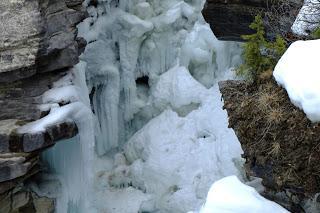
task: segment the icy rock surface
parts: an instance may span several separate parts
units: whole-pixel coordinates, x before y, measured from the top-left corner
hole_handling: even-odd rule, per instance
[[[291,100],[293,104],[303,110],[306,114],[309,119],[313,122],[320,122],[320,74],[319,70],[320,64],[318,57],[318,52],[320,48],[320,40],[312,40],[310,41],[298,41],[292,44],[286,52],[279,61],[277,65],[274,70],[274,76],[277,82],[281,85],[286,89]]]
[[[244,184],[240,182],[236,176],[229,176],[218,181],[213,184],[208,194],[206,202],[200,212],[201,213],[248,213],[246,212],[255,213],[267,213],[271,212],[276,213],[289,213],[288,211],[277,204],[273,202],[269,201],[260,195],[255,189]]]
[[[90,107],[88,90],[86,85],[85,72],[86,63],[81,62],[72,69],[71,74],[66,76],[54,84],[54,88],[50,90],[42,97],[46,104],[41,107],[50,109],[49,115],[24,127],[23,131],[32,132],[42,131],[46,126],[51,125],[60,121],[69,119],[76,122],[80,133],[74,138],[64,141],[43,153],[43,160],[49,165],[50,169],[57,176],[45,175],[41,184],[34,189],[39,194],[57,199],[56,206],[56,212],[89,212],[92,194],[92,185],[94,171],[92,164],[94,160],[94,121]],[[61,107],[56,103],[61,101],[70,102],[70,104]]]

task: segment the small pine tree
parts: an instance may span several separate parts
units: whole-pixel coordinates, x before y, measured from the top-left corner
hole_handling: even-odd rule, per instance
[[[287,49],[287,44],[284,39],[280,36],[278,35],[276,38],[275,42],[267,42],[266,47],[270,50],[272,51],[272,55],[271,53],[268,57],[270,59],[269,68],[273,69],[276,65],[278,61],[285,52]]]
[[[274,68],[277,62],[283,54],[287,48],[285,40],[278,35],[275,42],[266,42],[265,35],[264,25],[261,15],[256,15],[254,22],[250,24],[250,28],[256,31],[256,33],[251,35],[245,35],[241,37],[246,41],[243,47],[244,48],[243,55],[244,62],[237,70],[237,74],[246,78],[247,80],[255,82],[260,74],[265,71]]]

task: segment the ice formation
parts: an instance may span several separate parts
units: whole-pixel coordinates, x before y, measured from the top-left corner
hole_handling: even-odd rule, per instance
[[[44,157],[61,182],[61,195],[57,195],[57,212],[93,212],[127,213],[148,212],[185,212],[199,209],[205,200],[207,191],[212,183],[226,176],[236,175],[241,179],[241,148],[233,131],[227,128],[227,114],[222,109],[221,97],[216,81],[230,77],[230,68],[240,63],[241,49],[237,43],[218,41],[201,15],[205,0],[183,0],[99,0],[97,7],[86,5],[90,17],[78,25],[79,35],[87,40],[88,44],[79,64],[73,70],[74,75],[71,79],[67,77],[56,83],[55,88],[44,95],[44,107],[52,110],[48,117],[25,127],[25,131],[40,130],[66,116],[76,121],[80,131],[79,136],[59,144],[47,152]],[[71,102],[69,111],[53,103],[61,101]],[[71,107],[76,103],[79,107]],[[94,113],[92,117],[90,107]]]
[[[60,190],[57,189],[56,178],[49,175],[43,175],[43,182],[38,183],[40,186],[32,186],[37,193],[48,197],[57,198],[57,203],[56,208],[57,212],[81,212],[76,209],[90,209],[90,200],[89,200],[94,171],[92,164],[94,157],[94,118],[91,111],[88,90],[86,85],[85,72],[86,63],[82,62],[76,66],[64,77],[55,83],[52,88],[42,95],[42,100],[43,104],[40,107],[41,110],[50,112],[49,114],[41,119],[30,123],[17,130],[23,132],[33,133],[45,131],[47,127],[67,121],[75,121],[80,132],[75,138],[62,142],[44,153],[43,160],[49,164],[52,171],[58,175],[60,184]],[[62,103],[66,103],[66,105],[59,106]]]
[[[91,16],[79,25],[79,35],[85,38],[88,42],[86,50],[81,59],[87,62],[87,78],[89,82],[89,87],[94,88],[93,97],[93,105],[99,121],[101,134],[97,139],[98,153],[101,155],[124,144],[133,134],[150,120],[161,112],[149,98],[150,91],[160,75],[173,67],[178,65],[185,66],[195,78],[207,87],[211,87],[217,75],[227,69],[233,58],[223,57],[223,53],[217,55],[217,51],[224,51],[223,45],[219,43],[202,17],[201,12],[205,1],[190,1],[189,3],[179,0],[167,1],[120,1],[118,5],[115,1],[102,1],[97,8],[89,7],[88,10]],[[148,79],[142,82],[138,79]],[[231,46],[229,52],[233,50]]]
[[[241,149],[236,142],[236,138],[231,131],[224,128],[226,124],[221,117],[226,118],[218,109],[222,106],[217,86],[208,90],[194,79],[184,67],[176,67],[163,74],[158,82],[154,96],[158,99],[155,103],[164,104],[171,107],[152,120],[133,136],[124,147],[125,155],[130,165],[131,176],[136,186],[143,189],[148,193],[153,194],[156,201],[154,205],[159,209],[171,212],[185,212],[202,203],[208,189],[213,182],[223,177],[233,174],[239,174],[234,161],[241,153]],[[188,114],[184,117],[179,117],[179,111],[182,107],[192,103],[199,103],[199,107]]]
[[[207,199],[205,204],[199,213],[248,213],[246,212],[255,213],[271,213],[269,212],[278,213],[289,213],[289,212],[277,204],[273,202],[269,201],[260,195],[255,189],[244,184],[240,182],[236,176],[231,176],[222,179],[214,183],[210,189],[208,194]]]
[[[312,40],[310,41],[298,41],[292,44],[286,52],[279,61],[274,71],[274,76],[278,83],[284,87],[287,91],[290,98],[293,104],[303,110],[306,114],[309,119],[313,122],[320,122],[320,74],[319,70],[320,64],[318,57],[318,52],[320,48],[320,40]]]
[[[319,0],[305,0],[304,4],[299,13],[294,23],[291,28],[294,33],[298,35],[304,36],[308,35],[312,32],[318,27],[319,27],[320,15],[319,11],[320,9],[320,4]]]

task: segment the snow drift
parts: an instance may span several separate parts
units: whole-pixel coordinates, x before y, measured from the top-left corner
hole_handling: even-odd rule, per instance
[[[320,47],[320,40],[313,40],[311,41],[298,41],[292,44],[286,52],[279,61],[277,65],[274,70],[274,76],[277,82],[284,87],[287,91],[292,103],[304,111],[309,119],[313,122],[319,122],[320,120],[320,73],[319,69],[320,65],[318,54]]]
[[[278,213],[289,213],[288,211],[277,204],[269,201],[260,195],[255,189],[240,182],[236,176],[231,176],[222,179],[213,184],[209,191],[206,203],[199,213],[248,213],[246,212],[255,213],[271,213],[269,212]]]

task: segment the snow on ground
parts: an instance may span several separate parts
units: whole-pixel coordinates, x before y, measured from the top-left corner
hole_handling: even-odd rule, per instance
[[[320,40],[312,40],[310,41],[298,41],[292,44],[286,52],[279,61],[277,65],[274,70],[274,76],[277,82],[286,89],[291,100],[293,104],[303,110],[306,114],[309,119],[313,122],[320,122],[320,64],[319,56],[320,44]]]
[[[289,213],[288,211],[277,204],[273,202],[269,201],[260,195],[255,189],[244,184],[240,182],[236,176],[229,176],[218,181],[213,184],[208,194],[207,199],[205,204],[199,213],[249,213]]]
[[[315,30],[316,27],[319,27],[320,15],[320,4],[319,0],[305,0],[304,6],[301,9],[291,29],[295,34],[303,36],[303,35],[307,36],[308,35]]]

